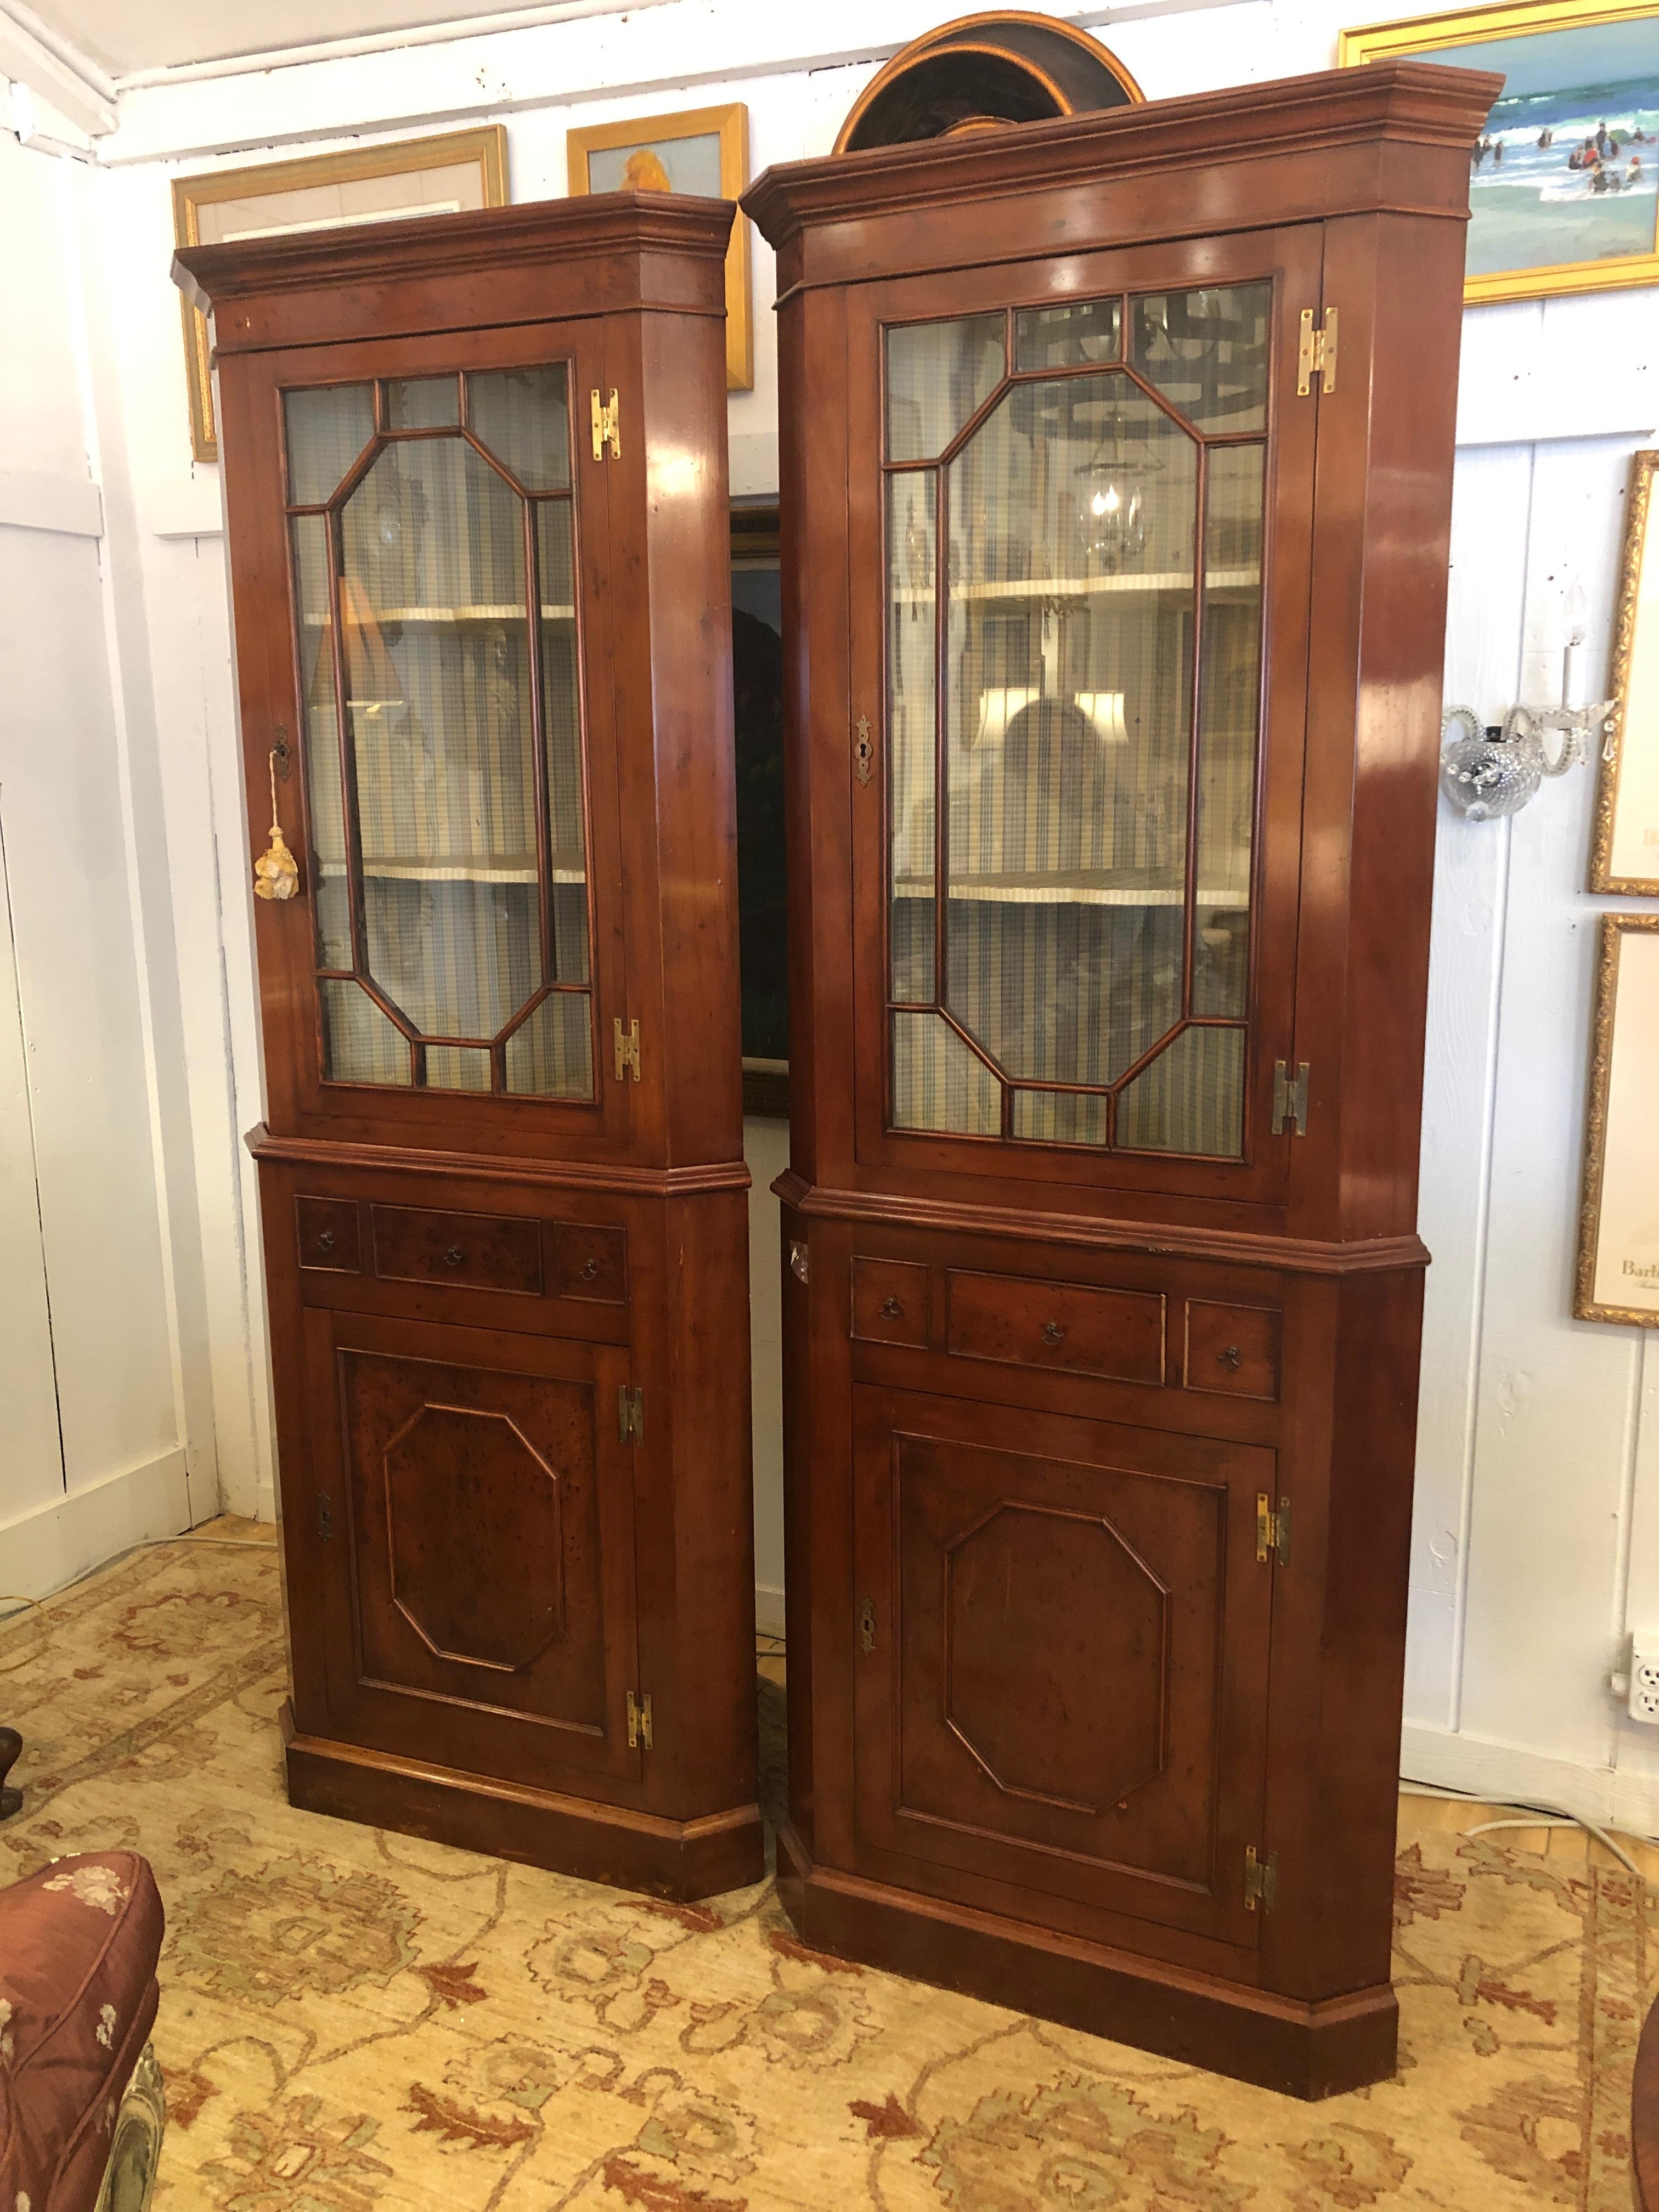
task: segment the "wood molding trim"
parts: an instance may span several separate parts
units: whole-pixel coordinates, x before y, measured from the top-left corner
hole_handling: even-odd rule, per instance
[[[743,1159],[663,1168],[441,1152],[297,1137],[276,1137],[261,1122],[244,1139],[255,1160],[322,1169],[333,1168],[446,1177],[465,1176],[480,1181],[588,1192],[614,1192],[633,1196],[679,1199],[749,1188],[752,1179]]]

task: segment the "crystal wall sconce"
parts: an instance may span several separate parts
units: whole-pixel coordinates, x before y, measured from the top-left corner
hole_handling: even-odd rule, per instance
[[[1480,821],[1516,814],[1531,800],[1545,777],[1559,777],[1587,758],[1592,734],[1605,742],[1613,727],[1613,700],[1578,708],[1570,706],[1573,659],[1583,632],[1576,629],[1564,651],[1561,704],[1549,708],[1511,707],[1501,725],[1483,726],[1473,709],[1461,706],[1449,709],[1443,719],[1442,787],[1453,809],[1468,821]],[[1452,731],[1461,725],[1466,734],[1453,738]]]

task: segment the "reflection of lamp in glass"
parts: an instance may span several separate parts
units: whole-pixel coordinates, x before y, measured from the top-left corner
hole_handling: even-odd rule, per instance
[[[1041,696],[1037,689],[1027,687],[996,687],[982,691],[975,744],[1001,743],[1011,719]]]
[[[1074,695],[1075,703],[1103,742],[1110,744],[1127,744],[1128,735],[1124,714],[1124,695],[1120,692],[1079,692]]]

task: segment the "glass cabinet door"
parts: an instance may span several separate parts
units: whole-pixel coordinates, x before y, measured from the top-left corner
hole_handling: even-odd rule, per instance
[[[594,1092],[586,781],[578,636],[569,362],[556,360],[528,368],[290,388],[283,393],[283,428],[324,1081],[588,1102]]]
[[[1243,1152],[1262,664],[1264,498],[1273,285],[1266,281],[1175,290],[1116,291],[1055,305],[888,325],[883,332],[888,1121],[890,1129],[1235,1161]]]

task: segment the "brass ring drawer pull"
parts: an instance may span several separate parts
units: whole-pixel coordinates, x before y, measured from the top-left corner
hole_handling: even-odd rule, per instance
[[[1042,1333],[1044,1343],[1051,1346],[1056,1346],[1063,1341],[1066,1333],[1065,1326],[1053,1320],[1044,1322]]]
[[[332,1251],[335,1244],[335,1237],[333,1231],[325,1230],[319,1234],[317,1242],[317,1248],[319,1252],[325,1255]]]
[[[592,1280],[598,1274],[598,1262],[595,1257],[590,1256],[584,1263],[580,1271],[580,1278],[585,1280]]]
[[[461,1247],[458,1245],[453,1245],[445,1251],[443,1257],[446,1265],[453,1268],[463,1264],[465,1255]]]
[[[902,1305],[896,1297],[889,1296],[884,1301],[879,1310],[880,1317],[891,1320],[902,1317]]]
[[[1243,1363],[1239,1346],[1230,1346],[1217,1352],[1217,1363],[1232,1372],[1238,1371]]]

